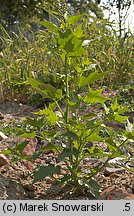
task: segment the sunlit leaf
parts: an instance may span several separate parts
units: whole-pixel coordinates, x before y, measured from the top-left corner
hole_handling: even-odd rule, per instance
[[[111,109],[114,111],[118,110],[120,107],[118,103],[117,99],[116,97],[114,101],[111,105]]]
[[[115,115],[115,121],[117,121],[121,123],[124,123],[128,118],[128,116],[122,116],[117,113]]]
[[[84,100],[85,100],[86,103],[94,104],[95,103],[100,103],[104,104],[105,101],[109,99],[103,96],[102,96],[101,92],[102,94],[102,89],[100,90],[92,90],[90,87],[90,93],[86,96]]]
[[[39,24],[45,27],[52,32],[60,34],[59,33],[60,31],[58,27],[52,23],[47,21],[40,21]]]
[[[79,21],[85,14],[80,14],[78,15],[74,15],[68,18],[67,20],[69,24],[73,24]]]
[[[100,79],[107,74],[107,72],[99,73],[97,71],[92,73],[87,77],[86,77],[82,75],[79,77],[78,77],[76,82],[77,84],[80,88],[85,86],[89,84],[91,84]]]
[[[36,134],[33,130],[33,132],[29,132],[20,134],[17,134],[21,137],[26,138],[31,138],[36,136]]]

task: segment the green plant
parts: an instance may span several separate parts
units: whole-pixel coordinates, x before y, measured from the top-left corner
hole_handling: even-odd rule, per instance
[[[26,132],[21,134],[22,137],[32,137],[36,136],[46,141],[46,145],[42,147],[29,158],[22,156],[22,151],[25,147],[27,143],[23,143],[17,146],[16,151],[11,149],[3,152],[6,153],[17,153],[16,159],[25,159],[33,160],[41,154],[49,150],[53,150],[58,156],[56,165],[50,164],[46,166],[37,167],[33,174],[34,182],[42,180],[47,176],[51,176],[56,179],[59,183],[63,184],[67,183],[73,185],[75,189],[82,189],[87,188],[95,197],[99,197],[99,191],[100,187],[95,180],[95,175],[103,169],[111,158],[121,155],[120,149],[127,143],[129,139],[133,139],[134,135],[133,131],[126,130],[119,136],[116,131],[114,137],[111,127],[106,126],[106,122],[112,120],[123,123],[127,120],[127,117],[121,115],[124,111],[116,99],[108,108],[105,103],[109,99],[103,96],[102,93],[103,89],[94,89],[90,87],[98,80],[102,80],[107,73],[105,72],[99,73],[96,69],[93,73],[90,69],[90,65],[93,63],[88,59],[88,50],[82,45],[86,37],[84,33],[82,22],[80,20],[86,15],[82,14],[77,16],[65,17],[59,28],[50,22],[45,21],[39,22],[44,26],[53,34],[52,40],[53,48],[51,47],[56,54],[58,58],[62,63],[63,72],[59,75],[62,79],[64,84],[61,88],[57,88],[48,83],[44,83],[43,81],[30,77],[29,79],[29,83],[42,97],[51,99],[52,103],[47,107],[35,113],[37,117],[33,119],[28,117],[25,124],[32,127],[30,132]],[[103,163],[93,167],[89,170],[84,170],[81,165],[82,161],[87,157],[93,157],[97,159],[101,158],[105,159]],[[108,152],[96,146],[89,146],[89,142],[105,142],[108,148]],[[89,112],[85,111],[88,109],[97,106],[98,109],[103,108],[103,113]],[[62,166],[60,162],[64,162],[65,169],[62,173]]]

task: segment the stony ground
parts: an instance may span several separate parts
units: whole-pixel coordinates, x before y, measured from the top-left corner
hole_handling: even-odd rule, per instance
[[[7,157],[8,163],[0,167],[0,199],[93,199],[90,193],[86,191],[76,191],[74,192],[72,186],[62,186],[58,185],[55,181],[48,177],[44,181],[32,184],[33,179],[32,176],[32,170],[36,165],[41,164],[47,164],[51,161],[55,161],[56,156],[53,152],[49,152],[46,154],[44,154],[32,164],[30,166],[23,162],[19,162],[16,164],[10,164],[10,158]],[[109,165],[100,173],[96,176],[96,180],[100,183],[102,192],[100,198],[101,199],[134,199],[134,173],[127,170],[123,168],[117,168],[116,163],[118,163],[118,157],[117,160],[111,161],[111,163],[114,163],[114,166]],[[19,121],[27,116],[31,115],[30,112],[33,111],[33,108],[28,106],[14,103],[6,103],[4,104],[0,104],[0,112],[2,113],[0,117],[2,123],[4,117],[4,120],[9,122],[13,119]],[[14,147],[16,142],[21,142],[22,140],[20,138],[8,136],[0,141],[0,151],[9,147]],[[91,166],[96,164],[99,162],[93,159],[86,158],[82,164],[83,169],[90,169]],[[128,164],[134,169],[134,162],[129,160]],[[36,141],[34,140],[30,140],[29,138],[29,143]],[[0,128],[2,128],[2,124],[0,124]],[[103,142],[99,144],[103,146]],[[36,144],[38,145],[38,140]]]

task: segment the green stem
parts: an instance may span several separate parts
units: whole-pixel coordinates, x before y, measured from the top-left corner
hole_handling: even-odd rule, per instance
[[[63,118],[63,114],[64,115],[60,106],[56,100],[55,102]]]
[[[66,106],[65,117],[65,121],[68,126],[69,120],[69,106],[68,102],[69,94],[69,90],[68,75],[68,59],[66,54],[65,59],[65,79],[66,87],[65,85],[66,89]],[[70,137],[68,137],[68,145],[71,151],[73,151],[73,145]],[[70,156],[69,159],[71,164],[73,164],[73,156]],[[67,131],[68,133],[68,129],[67,127]]]
[[[69,121],[69,107],[68,103],[69,93],[68,78],[68,73],[67,62],[68,60],[66,55],[65,58],[65,76],[66,90],[66,110],[65,115],[66,119],[65,120],[67,124]]]

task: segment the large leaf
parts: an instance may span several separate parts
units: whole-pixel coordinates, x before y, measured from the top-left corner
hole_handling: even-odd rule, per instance
[[[39,92],[44,98],[49,98],[53,100],[60,99],[62,98],[62,89],[58,89],[58,90],[50,84],[46,84],[35,79],[31,78],[30,77],[29,82],[33,88]]]
[[[33,130],[32,132],[27,132],[19,134],[18,133],[19,137],[27,138],[31,138],[36,136],[36,134]]]
[[[54,152],[58,152],[57,149],[57,148],[60,149],[56,146],[54,146],[56,145],[52,143],[48,143],[47,145],[42,147],[40,150],[40,151],[44,153],[44,152],[53,150]],[[60,147],[62,148],[61,145]]]
[[[27,125],[30,125],[34,127],[35,128],[40,129],[45,123],[45,122],[44,118],[38,119],[27,118],[25,122]]]
[[[112,138],[109,138],[104,141],[108,144],[107,145],[108,149],[110,150],[117,151],[118,149],[118,147],[116,147],[116,142],[114,142]]]
[[[82,24],[78,25],[78,26],[75,30],[74,35],[78,38],[80,38],[84,36],[82,26]]]
[[[52,112],[54,111],[48,107],[49,108],[44,109],[44,115],[46,115],[46,118],[48,122],[52,125],[53,125],[57,122],[58,118],[58,116],[54,113],[56,112]]]
[[[59,33],[60,31],[58,27],[52,23],[47,21],[40,21],[39,24],[45,27],[52,32],[60,34]]]
[[[57,160],[60,161],[64,161],[66,157],[75,156],[76,158],[79,152],[75,149],[74,148],[72,152],[69,148],[67,148],[63,150],[63,151],[59,156]]]
[[[105,97],[101,95],[102,91],[102,89],[100,90],[95,90],[95,91],[90,88],[90,92],[85,98],[85,102],[88,103],[92,104],[97,103],[105,104],[103,103],[107,100],[109,99],[107,98],[105,98]]]
[[[21,154],[22,152],[25,148],[29,142],[30,141],[25,141],[23,142],[19,144],[18,143],[15,149],[16,150],[18,150]]]
[[[80,88],[85,86],[89,84],[91,84],[100,79],[107,74],[107,72],[99,73],[97,72],[98,71],[94,72],[88,75],[90,76],[86,77],[82,75],[81,76],[77,78],[76,82],[77,84]]]
[[[79,139],[78,135],[71,131],[67,131],[69,132],[62,134],[62,136],[72,138],[75,140],[79,140]]]
[[[117,99],[116,97],[114,101],[111,105],[111,109],[114,111],[117,111],[120,107],[118,103]]]
[[[67,20],[69,24],[73,24],[79,21],[85,14],[80,14],[78,15],[74,15],[68,18],[68,20]]]
[[[125,131],[124,135],[125,135],[126,138],[134,140],[134,129],[133,131],[129,132],[131,131]]]
[[[90,189],[92,195],[98,199],[100,194],[99,191],[101,187],[100,186],[97,182],[91,179],[90,181],[86,182],[86,186]]]
[[[35,183],[35,182],[43,180],[45,177],[50,176],[51,176],[56,173],[60,173],[61,168],[60,167],[60,166],[55,167],[54,165],[50,164],[49,165],[45,167],[46,166],[41,166],[38,171],[37,170],[34,174],[34,179],[33,183]]]
[[[115,121],[117,121],[121,123],[124,123],[128,118],[128,116],[122,116],[117,113],[115,115]]]

